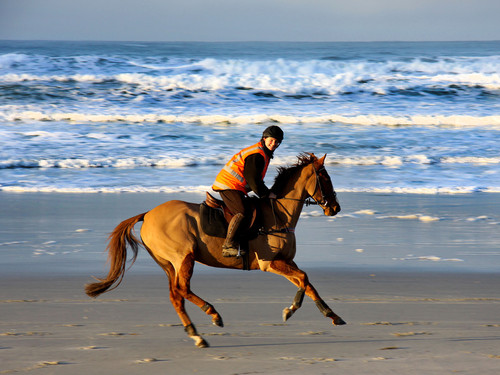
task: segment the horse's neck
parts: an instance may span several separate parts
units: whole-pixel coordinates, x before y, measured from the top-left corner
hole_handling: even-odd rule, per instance
[[[305,187],[305,181],[296,180],[292,188],[287,189],[287,193],[275,203],[275,215],[279,218],[280,224],[294,228],[298,222],[307,194]]]
[[[281,216],[285,217],[284,221],[286,221],[286,226],[291,228],[295,228],[300,217],[302,210],[304,202],[302,201],[295,201],[284,199],[279,200],[280,204],[279,212],[280,210]]]

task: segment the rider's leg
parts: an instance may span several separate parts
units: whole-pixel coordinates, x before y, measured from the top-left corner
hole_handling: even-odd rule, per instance
[[[244,218],[244,215],[238,212],[231,220],[229,224],[226,238],[222,248],[223,253],[221,254],[225,257],[233,257],[238,255],[239,248],[239,244],[236,238],[238,230]]]
[[[221,197],[228,208],[234,216],[229,224],[226,239],[223,245],[223,256],[228,257],[237,256],[239,247],[238,238],[239,233],[245,230],[245,214],[244,195],[242,192],[235,190],[226,190],[220,192]]]

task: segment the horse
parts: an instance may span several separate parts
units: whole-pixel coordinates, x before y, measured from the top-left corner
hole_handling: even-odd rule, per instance
[[[214,267],[232,269],[243,269],[244,263],[242,257],[225,258],[221,250],[224,238],[209,236],[202,231],[200,221],[200,205],[172,199],[146,212],[122,221],[110,234],[107,248],[110,267],[107,278],[96,278],[97,282],[86,284],[85,289],[87,295],[94,298],[102,293],[115,289],[121,282],[126,271],[127,255],[127,244],[133,252],[132,265],[136,258],[140,244],[144,247],[160,267],[165,271],[169,281],[170,299],[181,321],[188,336],[193,339],[197,347],[209,347],[208,343],[200,336],[185,309],[185,300],[190,301],[211,317],[214,325],[223,327],[223,321],[220,315],[212,305],[191,291],[190,282],[195,262]],[[311,298],[324,316],[331,319],[333,325],[342,325],[347,323],[330,309],[310,282],[306,273],[299,268],[293,260],[296,253],[296,242],[294,230],[306,200],[312,198],[322,209],[325,215],[334,216],[341,210],[330,178],[324,166],[326,155],[321,158],[309,153],[302,153],[297,156],[297,163],[288,167],[278,167],[278,172],[271,190],[276,193],[278,199],[258,199],[261,216],[261,228],[256,237],[248,241],[247,262],[247,269],[274,273],[283,276],[296,286],[298,290],[291,306],[284,309],[282,315],[283,320],[287,321],[301,306],[305,295]],[[141,221],[143,222],[140,232],[141,240],[137,239],[133,233],[134,226]]]

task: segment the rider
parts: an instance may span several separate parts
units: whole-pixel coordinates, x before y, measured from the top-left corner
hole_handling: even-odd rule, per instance
[[[228,227],[227,236],[222,248],[222,255],[225,257],[233,257],[238,255],[239,244],[236,240],[236,234],[245,217],[248,213],[245,207],[244,198],[251,190],[261,198],[276,199],[276,195],[267,187],[263,181],[271,158],[283,140],[284,134],[280,127],[273,125],[265,129],[259,142],[254,145],[243,149],[232,157],[219,173],[216,178],[212,188],[220,194],[224,202],[233,215]]]

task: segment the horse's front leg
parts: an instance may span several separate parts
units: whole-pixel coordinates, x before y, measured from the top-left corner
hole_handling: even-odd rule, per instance
[[[313,300],[318,308],[323,314],[326,317],[331,318],[334,325],[343,325],[347,323],[331,310],[319,295],[317,291],[309,281],[306,273],[298,268],[294,262],[288,263],[282,260],[276,260],[271,262],[267,271],[278,274],[286,278],[299,288],[291,306],[284,309],[283,312],[283,317],[284,321],[288,320],[301,306],[305,294]]]

